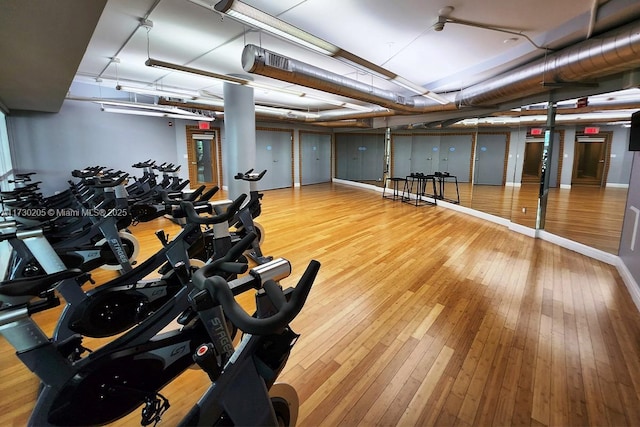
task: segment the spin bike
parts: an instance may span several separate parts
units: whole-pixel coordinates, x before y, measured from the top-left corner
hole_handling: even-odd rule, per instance
[[[184,285],[174,270],[182,264],[188,268],[197,268],[200,264],[189,255],[194,249],[203,245],[200,224],[210,224],[228,232],[228,220],[237,210],[246,196],[241,194],[222,214],[208,217],[197,216],[197,221],[191,221],[170,243],[163,232],[155,233],[163,245],[162,249],[127,275],[116,278],[85,293],[79,287],[67,282],[58,286],[58,291],[65,297],[66,305],[58,322],[54,335],[56,340],[63,340],[76,333],[93,337],[108,337],[124,331],[136,325],[172,298]],[[224,248],[211,257],[210,261],[236,256],[233,261],[242,260],[242,253],[234,254],[232,244],[229,238],[221,233],[214,238],[219,248]],[[156,268],[163,276],[159,279],[143,280],[145,276]],[[238,246],[245,248],[249,246],[253,237],[249,236],[238,242]],[[235,273],[228,273],[224,278],[233,278]],[[163,264],[163,257],[169,262]]]
[[[56,252],[68,268],[78,268],[84,271],[90,271],[97,268],[102,268],[129,272],[139,252],[139,242],[132,234],[120,230],[124,228],[130,223],[123,183],[127,176],[124,176],[114,182],[95,184],[99,188],[104,189],[106,197],[105,204],[92,209],[78,208],[89,214],[87,222],[89,226],[69,235],[66,239],[56,241],[52,244]],[[39,275],[43,273],[42,268],[34,258],[33,254],[23,245],[15,244],[6,278],[16,278]],[[99,217],[95,217],[96,213],[103,211],[106,215]],[[15,222],[24,223],[23,219],[15,218]],[[42,207],[36,211],[48,211]],[[55,236],[47,237],[55,240]],[[45,225],[40,224],[42,230]]]
[[[273,257],[263,255],[260,245],[264,242],[265,233],[264,228],[257,222],[253,220],[261,214],[261,200],[264,195],[257,190],[257,182],[263,178],[267,171],[266,169],[257,174],[251,169],[246,172],[235,175],[233,179],[248,181],[250,186],[250,195],[249,200],[246,205],[242,207],[230,222],[231,227],[235,229],[234,234],[238,239],[243,237],[247,233],[254,233],[258,236],[252,244],[251,250],[247,254],[250,258],[258,264],[269,262]]]
[[[173,267],[180,265],[191,266],[192,261],[189,256],[191,248],[203,245],[202,240],[201,223],[222,224],[221,229],[228,228],[228,220],[239,208],[246,196],[241,194],[222,214],[206,218],[198,217],[200,223],[190,222],[170,242],[164,232],[159,231],[155,234],[163,244],[163,248],[131,271],[102,284],[87,292],[82,290],[81,285],[88,280],[89,276],[81,276],[81,281],[65,281],[56,288],[64,298],[66,304],[58,321],[53,337],[55,341],[63,341],[77,334],[93,337],[107,337],[126,331],[143,320],[151,313],[168,301],[182,288],[183,284],[178,279]],[[8,223],[0,226],[0,240],[7,240],[13,245],[23,244],[29,248],[47,274],[59,272],[67,268],[42,235],[36,231],[25,232],[12,228]],[[216,254],[220,259],[232,249],[230,238],[222,236],[218,245],[225,248],[225,252]],[[160,279],[144,279],[157,269],[163,274]],[[239,243],[248,248],[252,239],[248,237]]]
[[[196,361],[210,377],[213,383],[183,421],[183,425],[279,425],[279,421],[295,421],[295,392],[289,387],[272,387],[297,337],[287,325],[301,310],[319,269],[319,263],[312,260],[294,290],[282,291],[277,282],[291,274],[291,264],[281,258],[254,268],[246,276],[227,282],[216,274],[232,271],[245,272],[248,265],[232,262],[245,248],[236,246],[229,254],[204,267],[196,280],[190,281],[187,266],[176,269],[185,285],[165,304],[138,325],[114,340],[84,357],[80,357],[84,351],[79,336],[62,343],[49,339],[31,317],[35,313],[57,306],[60,302],[54,291],[57,283],[75,279],[83,273],[79,270],[66,270],[49,275],[0,283],[0,331],[14,348],[19,359],[42,380],[43,386],[29,421],[30,426],[70,426],[103,425],[121,418],[143,404],[141,425],[155,424],[169,407],[169,400],[157,392]],[[235,303],[234,296],[256,288],[256,317],[249,316]],[[246,332],[240,345],[234,349],[228,325],[230,320]],[[179,329],[161,332],[174,318],[183,326]]]

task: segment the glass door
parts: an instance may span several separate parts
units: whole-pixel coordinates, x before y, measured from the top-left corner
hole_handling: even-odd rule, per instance
[[[204,185],[208,187],[215,185],[220,185],[219,172],[219,166],[218,146],[215,132],[210,133],[193,134],[188,142],[189,172],[189,179],[193,187]]]

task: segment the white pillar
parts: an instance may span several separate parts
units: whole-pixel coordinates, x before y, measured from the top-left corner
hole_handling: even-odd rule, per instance
[[[245,172],[255,167],[256,149],[255,113],[254,92],[253,88],[245,85],[238,85],[225,82],[223,87],[224,105],[224,115],[225,137],[228,161],[226,166],[225,179],[228,189],[228,197],[233,200],[242,194],[249,196],[249,182],[238,180],[233,178],[236,174]],[[246,76],[240,76],[245,79],[251,79]]]

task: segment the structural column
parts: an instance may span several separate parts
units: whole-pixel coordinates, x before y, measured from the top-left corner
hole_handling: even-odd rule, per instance
[[[224,169],[225,183],[228,189],[228,197],[233,200],[242,194],[249,194],[249,182],[233,179],[236,174],[245,172],[255,167],[256,151],[256,136],[254,90],[251,86],[224,83],[223,89],[224,103],[224,119],[226,158]],[[251,78],[244,75],[241,78],[250,80]]]
[[[557,108],[555,102],[548,102],[548,110],[542,158],[541,169],[541,175],[536,223],[536,229],[545,229],[546,212],[551,172],[553,145],[554,141],[555,119]]]

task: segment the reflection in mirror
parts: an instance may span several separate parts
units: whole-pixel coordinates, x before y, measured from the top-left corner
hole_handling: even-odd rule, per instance
[[[380,129],[369,133],[360,132],[348,133],[335,133],[336,161],[336,178],[364,183],[378,186],[382,186],[386,168],[385,161],[385,133],[384,129]]]
[[[444,198],[487,213],[509,219],[514,223],[535,229],[537,225],[537,216],[544,142],[547,118],[547,102],[500,113],[498,117],[463,120],[446,128],[433,129],[425,127],[394,129],[385,137],[385,129],[356,133],[336,133],[336,178],[383,186],[385,176],[404,178],[412,173],[437,174],[448,173],[452,178],[443,180]],[[546,216],[543,222],[545,231],[617,255],[631,168],[632,156],[628,149],[630,115],[640,108],[640,88],[577,99],[557,102],[558,110],[554,130],[549,136],[551,143],[551,162],[548,168],[549,183]],[[390,140],[390,155],[384,148]]]
[[[565,125],[563,165],[558,185],[550,187],[545,224],[545,231],[614,254],[618,253],[619,243],[631,170],[632,154],[628,149],[630,117],[634,110],[617,110],[620,115],[619,120],[602,123],[584,121]]]
[[[472,156],[475,139],[475,127],[471,129],[453,127],[448,129],[410,129],[393,132],[391,136],[391,172],[394,177],[405,178],[413,174],[433,175],[437,185],[437,191],[439,199],[452,203],[470,206]]]
[[[386,177],[404,179],[412,174],[434,175],[437,186],[437,194],[441,200],[470,206],[471,196],[472,162],[476,133],[475,123],[472,127],[465,126],[442,129],[428,129],[424,127],[389,131],[379,130],[371,133],[353,132],[341,132],[335,134],[336,148],[336,178],[383,187]],[[387,151],[390,155],[387,166]],[[385,149],[389,141],[390,150]]]
[[[473,179],[472,208],[493,215],[508,219],[511,217],[511,205],[513,186],[513,174],[510,170],[514,165],[510,162],[512,146],[512,128],[514,120],[501,118],[477,121],[476,145],[475,149]]]
[[[522,108],[515,112],[521,114],[516,117],[516,125],[512,128],[511,137],[513,148],[510,154],[510,162],[511,166],[509,170],[513,177],[513,189],[511,211],[511,222],[531,228],[536,228],[537,213],[540,185],[544,137],[544,122],[528,120],[527,109]],[[555,164],[550,168],[554,170]]]

